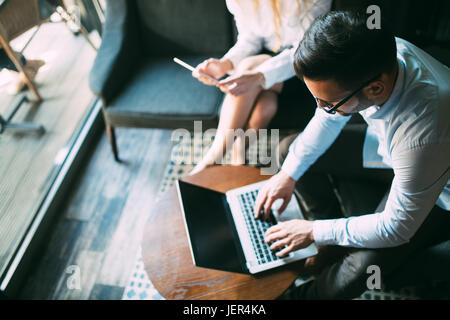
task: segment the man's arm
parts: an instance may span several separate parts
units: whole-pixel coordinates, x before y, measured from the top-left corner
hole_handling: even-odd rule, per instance
[[[255,205],[255,218],[260,215],[262,209],[264,208],[264,217],[268,217],[272,204],[275,200],[280,198],[284,200],[282,207],[278,211],[282,213],[290,200],[295,186],[295,182],[330,146],[334,142],[344,126],[349,121],[350,117],[345,117],[338,114],[331,115],[318,108],[313,117],[305,129],[292,143],[289,149],[289,152],[280,172],[269,179],[268,181],[258,193]]]
[[[342,116],[337,113],[333,115],[327,113],[318,107],[314,116],[305,129],[292,143],[289,149],[289,152],[283,164],[281,169],[293,179],[298,180],[308,169],[334,142],[344,127],[351,117]]]
[[[308,221],[300,220],[293,220],[271,227],[266,233],[265,242],[277,241],[271,245],[272,249],[287,246],[279,255],[285,255],[292,251],[306,247],[313,241],[318,245],[335,245],[365,248],[377,248],[392,247],[407,243],[421,226],[442,192],[445,186],[449,184],[450,172],[448,165],[450,161],[450,146],[448,144],[422,147],[399,154],[393,161],[395,165],[394,169],[396,173],[386,206],[383,212],[342,219]]]
[[[371,248],[394,247],[409,242],[428,215],[450,178],[448,164],[450,160],[449,154],[450,146],[437,144],[424,146],[402,152],[392,157],[395,175],[385,208],[382,212],[341,219],[314,221],[313,230],[313,236],[317,245],[334,245]]]

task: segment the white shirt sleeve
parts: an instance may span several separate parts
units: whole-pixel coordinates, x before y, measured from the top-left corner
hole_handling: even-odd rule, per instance
[[[244,14],[237,4],[233,1],[228,0],[226,3],[229,11],[233,14],[235,21],[238,33],[237,41],[233,47],[224,55],[222,59],[226,59],[230,60],[233,64],[235,69],[241,61],[245,58],[249,56],[258,54],[262,50],[263,46],[263,38],[259,36],[252,32],[250,27]]]
[[[313,235],[317,245],[336,245],[354,247],[373,248],[394,247],[408,242],[413,236],[422,224],[435,204],[439,196],[450,179],[450,171],[448,166],[450,162],[450,153],[444,150],[450,150],[450,146],[448,145],[436,144],[419,147],[401,152],[393,156],[393,166],[395,174],[385,209],[381,212],[356,217],[328,220],[316,220],[313,225]]]
[[[319,157],[331,146],[338,136],[345,125],[350,120],[351,116],[342,116],[338,114],[329,114],[317,107],[315,114],[304,130],[292,143],[289,149],[289,152],[282,166],[282,170],[295,180],[298,180]]]
[[[264,89],[268,89],[277,83],[282,82],[294,76],[295,76],[295,71],[293,66],[294,60],[293,56],[295,52],[296,48],[288,49],[283,51],[277,55],[267,60],[256,68],[255,67],[255,71],[260,72],[264,75],[265,81]]]

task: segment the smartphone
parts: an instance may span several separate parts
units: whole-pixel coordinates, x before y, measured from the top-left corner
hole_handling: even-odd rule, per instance
[[[189,70],[193,72],[195,69],[195,68],[181,60],[175,57],[174,59],[173,57],[173,61],[184,67]],[[216,84],[220,83],[219,82],[218,80],[202,72],[199,72],[200,75],[207,78],[212,81]]]

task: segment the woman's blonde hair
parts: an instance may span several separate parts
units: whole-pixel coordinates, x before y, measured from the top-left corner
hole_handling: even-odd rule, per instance
[[[281,10],[281,0],[252,0],[254,7],[256,13],[259,8],[260,1],[269,1],[274,15],[274,29],[278,44],[274,51],[276,52],[280,49],[281,43],[281,38],[279,32],[282,24],[280,12]],[[306,12],[309,10],[309,6],[306,4],[310,1],[306,0],[296,0],[298,9],[300,13]],[[249,1],[247,0],[238,0],[238,4],[242,1]]]

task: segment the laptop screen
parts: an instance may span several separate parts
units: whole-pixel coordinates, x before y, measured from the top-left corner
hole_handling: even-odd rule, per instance
[[[243,262],[243,253],[227,202],[225,194],[201,187],[182,181],[178,181],[181,200],[183,206],[189,238],[196,266],[226,271],[244,273],[248,273]]]

